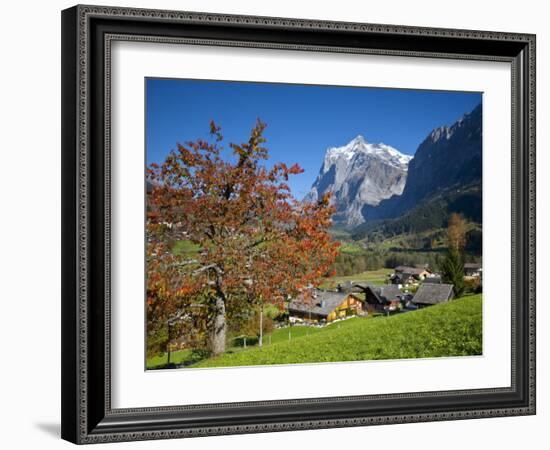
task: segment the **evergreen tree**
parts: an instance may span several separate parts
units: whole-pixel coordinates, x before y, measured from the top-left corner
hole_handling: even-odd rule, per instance
[[[465,289],[464,276],[464,259],[463,255],[464,251],[466,228],[466,223],[463,217],[459,214],[453,213],[450,218],[448,223],[447,234],[448,252],[445,259],[442,264],[442,277],[444,282],[452,284],[455,296],[459,297],[463,294]]]
[[[463,293],[465,288],[464,281],[464,264],[463,259],[459,251],[454,247],[450,247],[446,256],[441,266],[442,270],[442,278],[445,283],[452,284],[455,296],[460,297]]]

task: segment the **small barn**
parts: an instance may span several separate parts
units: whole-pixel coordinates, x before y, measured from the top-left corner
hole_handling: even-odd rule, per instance
[[[288,306],[289,317],[293,321],[316,322],[324,321],[329,322],[339,318],[343,318],[352,315],[359,315],[363,313],[363,301],[352,293],[317,290],[313,291],[309,291],[298,298],[291,301]]]
[[[453,284],[429,284],[422,284],[418,289],[413,298],[413,303],[419,307],[429,306],[450,301],[453,297]]]

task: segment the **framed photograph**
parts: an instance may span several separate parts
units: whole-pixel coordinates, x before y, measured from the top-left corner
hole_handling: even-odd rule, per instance
[[[535,414],[535,35],[91,6],[76,6],[62,12],[62,437],[78,444]]]

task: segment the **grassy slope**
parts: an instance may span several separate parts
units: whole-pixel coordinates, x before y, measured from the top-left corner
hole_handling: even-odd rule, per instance
[[[446,250],[447,246],[446,241],[447,228],[436,228],[419,232],[402,233],[389,237],[385,237],[383,241],[379,242],[370,242],[367,240],[361,241],[361,243],[355,243],[355,247],[363,248],[364,252],[375,250],[382,251],[390,251],[394,249],[399,249],[417,251]],[[466,224],[466,233],[477,230],[481,231],[481,226],[476,223],[470,222]],[[419,248],[419,242],[429,241],[433,246],[427,249]]]
[[[313,335],[294,339],[290,341],[281,341],[262,348],[252,348],[234,353],[225,354],[217,358],[211,358],[200,362],[192,367],[242,366],[299,363],[325,362],[453,356],[478,355],[482,353],[482,305],[481,294],[455,300],[448,303],[393,316],[370,319],[357,318],[331,325]]]
[[[188,361],[192,356],[192,350],[186,350],[173,351],[171,354],[171,362],[175,364],[179,364]],[[167,364],[167,354],[165,353],[162,355],[156,356],[147,359],[147,369],[155,368],[163,366]]]
[[[345,242],[341,242],[340,251],[340,252],[344,254],[355,255],[364,255],[367,253],[364,247],[361,245],[355,242],[349,242],[343,241]]]
[[[273,331],[270,336],[264,336],[264,342],[266,345],[289,341],[289,328],[281,328]],[[307,327],[290,327],[291,340],[297,339],[311,335],[323,331],[323,328]],[[192,350],[185,349],[171,352],[171,362],[175,364],[189,363],[193,356]],[[167,355],[165,352],[164,354],[147,359],[147,368],[157,368],[166,365],[167,361]],[[256,345],[257,340],[249,337],[247,350],[243,348],[242,344],[231,346],[227,349],[227,354],[230,354],[242,351],[246,351]]]

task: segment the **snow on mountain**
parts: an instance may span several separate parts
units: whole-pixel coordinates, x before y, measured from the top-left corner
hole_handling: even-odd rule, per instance
[[[368,143],[362,135],[359,135],[347,144],[341,147],[334,147],[328,148],[325,155],[324,168],[330,168],[330,165],[338,159],[342,158],[348,161],[359,153],[363,153],[369,155],[373,155],[385,160],[390,164],[398,168],[402,168],[406,171],[409,162],[413,156],[402,154],[396,149],[383,143]]]
[[[362,223],[366,220],[361,212],[364,205],[376,205],[383,200],[402,193],[405,184],[409,162],[413,157],[403,154],[391,146],[381,143],[369,143],[363,136],[359,135],[346,145],[339,147],[331,147],[327,149],[320,172],[309,193],[305,199],[309,201],[314,201],[327,191],[332,192],[337,211],[333,218],[334,222],[351,228]]]

